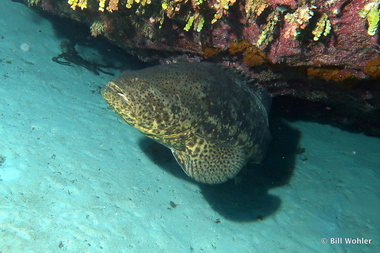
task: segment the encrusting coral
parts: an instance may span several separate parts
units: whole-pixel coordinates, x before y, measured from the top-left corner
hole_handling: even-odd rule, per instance
[[[302,99],[332,103],[341,103],[349,106],[365,117],[370,117],[366,111],[369,105],[380,109],[380,100],[373,99],[380,96],[376,85],[356,85],[357,80],[380,78],[379,69],[379,38],[380,0],[240,0],[162,0],[158,1],[146,0],[17,0],[27,2],[35,8],[77,21],[89,27],[92,36],[103,36],[126,52],[136,56],[143,61],[166,63],[185,61],[196,62],[206,60],[237,69],[251,78],[260,81],[267,80],[264,85],[275,95],[287,95]],[[296,71],[298,75],[289,74],[292,81],[275,77],[281,73],[288,75],[288,68]],[[312,83],[304,84],[304,76],[314,79]],[[361,94],[373,94],[367,97],[361,100]],[[299,82],[298,74],[303,76]],[[315,85],[324,82],[320,87]],[[339,95],[350,93],[346,96]]]
[[[74,10],[78,7],[82,9],[82,10],[87,8],[88,6],[87,0],[68,0],[68,4],[70,5],[73,10]],[[105,0],[100,0],[99,5],[99,10],[102,8],[100,7],[105,5],[104,4]]]
[[[149,11],[150,15],[150,22],[154,24],[158,23],[159,28],[162,28],[165,18],[176,19],[183,22],[183,30],[188,32],[192,30],[196,32],[201,32],[205,25],[212,26],[222,19],[231,16],[231,7],[239,5],[243,6],[246,20],[253,22],[258,18],[265,15],[266,23],[261,25],[261,29],[259,37],[257,38],[256,45],[262,49],[266,48],[274,38],[274,32],[279,24],[283,27],[281,33],[286,38],[293,38],[298,39],[301,33],[309,34],[313,41],[319,41],[321,36],[327,37],[333,28],[333,25],[330,20],[329,8],[318,8],[316,5],[316,0],[302,0],[297,4],[293,1],[289,0],[285,1],[269,0],[248,0],[244,1],[230,0],[163,0],[159,1],[145,0],[68,0],[67,2],[73,10],[92,8],[96,7],[100,12],[113,12],[118,11],[123,8],[133,11],[135,15],[142,15]],[[363,9],[359,11],[357,15],[367,20],[368,26],[368,35],[375,35],[380,18],[380,0],[375,0],[366,4]],[[325,6],[329,7],[340,0],[331,0],[325,2]],[[29,4],[33,5],[45,0],[28,0]],[[317,21],[312,24],[311,21],[315,16],[319,17]],[[307,27],[311,24],[312,27]]]
[[[318,41],[321,36],[321,35],[326,36],[330,33],[331,29],[331,23],[326,13],[323,13],[321,17],[315,27],[312,33],[314,36],[313,40],[316,41]]]
[[[314,13],[315,6],[311,5],[308,5],[304,4],[298,8],[292,13],[287,13],[285,16],[285,20],[288,24],[288,28],[285,30],[284,35],[285,38],[296,37],[300,32],[300,30],[305,29],[308,24],[310,19],[313,17]]]
[[[365,5],[363,9],[360,12],[359,10],[359,14],[361,17],[366,19],[368,23],[368,35],[375,35],[377,30],[380,18],[380,1],[376,0],[377,1],[373,1]]]
[[[355,69],[363,69],[368,62],[375,58],[374,54],[377,49],[375,40],[369,40],[365,37],[376,35],[380,17],[380,0],[355,0],[351,1],[341,0],[247,0],[243,1],[231,0],[162,0],[158,1],[146,0],[23,0],[59,15],[65,15],[89,25],[92,36],[104,36],[128,51],[139,56],[144,61],[155,60],[159,58],[142,51],[147,50],[187,53],[206,59],[213,58],[217,61],[222,59],[229,65],[228,61],[238,61],[248,67],[257,65],[257,62],[284,63],[295,66],[343,66],[347,65]],[[230,47],[231,43],[245,44],[241,41],[246,41],[248,45],[240,54],[234,55]],[[256,55],[262,59],[262,55],[256,52],[262,52],[268,60],[258,61]],[[352,49],[353,43],[359,49]],[[354,40],[358,35],[362,40]],[[367,45],[359,43],[366,40]],[[361,61],[356,61],[356,56]]]

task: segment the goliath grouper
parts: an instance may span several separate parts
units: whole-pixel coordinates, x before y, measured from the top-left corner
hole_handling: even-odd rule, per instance
[[[270,138],[268,123],[268,112],[271,99],[266,90],[258,88],[250,88],[244,79],[231,70],[211,63],[177,63],[151,67],[137,71],[123,72],[121,76],[112,81],[103,89],[102,94],[104,98],[113,109],[117,113],[129,124],[139,130],[145,135],[170,148],[174,156],[186,174],[197,181],[208,184],[220,184],[236,176],[247,162],[260,163],[266,151]]]

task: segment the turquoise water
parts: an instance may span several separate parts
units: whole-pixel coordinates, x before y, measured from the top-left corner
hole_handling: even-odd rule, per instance
[[[103,64],[114,64],[125,69],[140,69],[144,65],[131,58],[120,56],[116,49],[100,41],[87,40],[78,34],[86,32],[74,26],[60,26],[37,14],[25,6],[15,2],[4,1],[0,10],[0,191],[0,252],[272,252],[375,252],[380,250],[379,189],[380,139],[347,132],[331,126],[297,120],[290,122],[276,118],[272,123],[273,140],[267,158],[261,166],[252,167],[238,186],[232,182],[216,186],[200,185],[186,177],[167,149],[148,139],[122,121],[106,104],[98,91],[115,77],[102,72],[98,75],[83,67],[61,65],[51,60],[61,53],[60,42],[69,40],[68,35],[76,34],[84,41],[76,47],[80,53]],[[119,69],[103,68],[107,72],[119,75]],[[347,242],[352,239],[361,239],[354,244]]]

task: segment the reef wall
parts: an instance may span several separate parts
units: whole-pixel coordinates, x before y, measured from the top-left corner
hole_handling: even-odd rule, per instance
[[[344,118],[340,124],[359,124],[369,134],[380,135],[380,89],[376,84],[380,77],[379,33],[380,1],[374,0],[281,0],[163,0],[159,1],[145,0],[30,0],[26,3],[32,7],[81,22],[88,26],[92,36],[103,36],[127,52],[135,55],[144,61],[157,61],[163,63],[179,61],[198,61],[205,60],[215,62],[238,69],[268,88],[273,96],[286,96],[325,104]]]

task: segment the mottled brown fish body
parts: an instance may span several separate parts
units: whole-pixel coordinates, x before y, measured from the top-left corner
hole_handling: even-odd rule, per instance
[[[131,72],[124,72],[121,76],[110,82],[102,92],[103,96],[112,108],[128,123],[139,130],[147,136],[154,139],[171,149],[176,159],[187,175],[202,183],[214,184],[222,183],[235,176],[248,161],[260,162],[264,156],[270,138],[267,113],[266,100],[270,99],[266,92],[262,90],[249,88],[245,81],[232,71],[211,63],[179,63],[177,64],[162,65]]]

